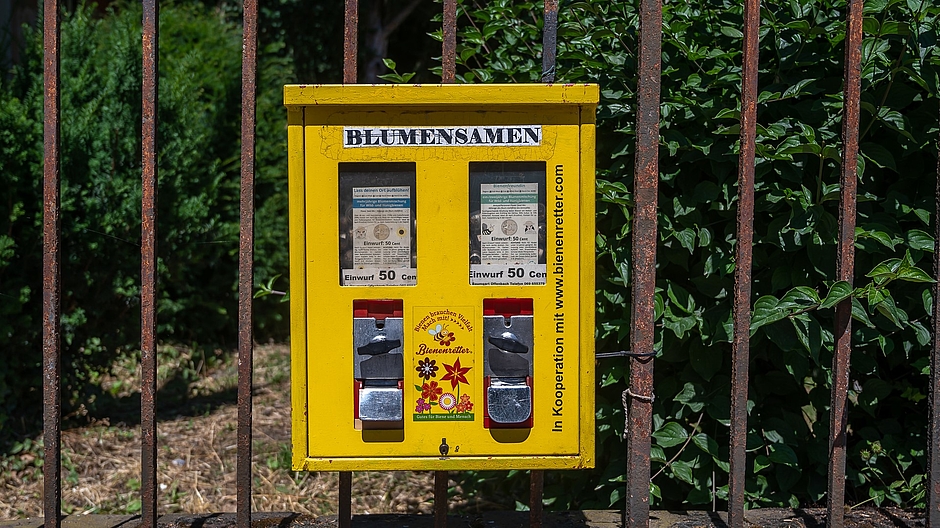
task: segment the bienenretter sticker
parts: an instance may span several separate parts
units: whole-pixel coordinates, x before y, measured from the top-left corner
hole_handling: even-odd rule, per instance
[[[471,380],[475,379],[473,346],[477,343],[473,323],[474,307],[427,308],[415,307],[414,320],[418,322],[413,329],[413,359],[416,383],[413,387],[413,421],[473,421],[475,404]]]

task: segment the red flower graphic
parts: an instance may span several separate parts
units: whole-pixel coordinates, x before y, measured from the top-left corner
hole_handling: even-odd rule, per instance
[[[450,381],[452,385],[452,388],[457,388],[460,383],[470,384],[465,375],[472,367],[461,367],[458,356],[452,366],[445,364],[444,365],[447,374],[442,377],[442,381]]]
[[[444,346],[449,346],[455,339],[455,334],[452,332],[448,332],[440,334],[440,338],[439,343]]]
[[[439,387],[436,381],[431,381],[430,383],[426,383],[422,385],[422,398],[432,402],[437,400],[444,390],[440,387]]]
[[[460,402],[457,404],[455,409],[457,413],[467,413],[473,410],[473,404],[470,400],[470,396],[466,394],[460,396]]]

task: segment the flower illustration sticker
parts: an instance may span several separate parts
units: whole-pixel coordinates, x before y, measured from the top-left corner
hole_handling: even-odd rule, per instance
[[[413,351],[415,380],[413,387],[414,408],[413,421],[474,421],[473,411],[476,386],[474,382],[474,351],[470,348],[475,341],[474,307],[456,307],[438,308],[416,307],[413,319],[418,322],[414,327]]]

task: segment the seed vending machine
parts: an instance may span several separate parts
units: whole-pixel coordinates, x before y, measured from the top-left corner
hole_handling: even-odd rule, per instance
[[[288,120],[290,218],[293,466],[295,470],[409,470],[585,468],[594,466],[594,170],[596,85],[289,85],[284,91]]]

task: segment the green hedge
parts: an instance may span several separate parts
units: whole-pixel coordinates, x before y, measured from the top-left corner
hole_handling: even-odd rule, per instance
[[[141,12],[139,4],[119,3],[117,8],[97,17],[93,8],[80,6],[62,19],[61,106],[61,188],[63,369],[67,397],[95,389],[89,382],[119,355],[138,350],[140,330],[141,152]],[[170,5],[161,10],[158,148],[158,340],[187,345],[233,347],[236,340],[240,109],[241,27],[221,14],[199,5]],[[0,85],[0,330],[0,436],[12,414],[22,414],[38,402],[42,296],[42,29],[28,30],[25,58]],[[259,70],[257,170],[256,277],[260,282],[287,268],[285,147],[280,87],[292,77],[291,69],[276,46],[262,49]],[[285,335],[286,305],[265,302],[255,314],[261,337]]]
[[[848,502],[924,507],[930,290],[926,270],[932,270],[934,197],[938,128],[939,6],[926,0],[865,1],[855,291],[835,279],[845,18],[844,0],[763,2],[761,14],[752,326],[749,396],[747,506],[804,506],[822,503],[826,487],[834,301],[853,294],[854,312],[848,446]],[[651,500],[655,508],[726,507],[728,473],[731,314],[733,284],[743,5],[727,0],[664,3],[659,212],[657,263],[655,392]],[[638,15],[636,3],[619,0],[562,1],[559,16],[557,82],[600,82],[602,96],[598,110],[597,257],[597,350],[629,349],[632,196]],[[484,3],[462,1],[457,76],[464,82],[539,82],[542,3],[495,0]],[[599,360],[597,408],[597,471],[548,474],[546,501],[558,509],[623,507],[625,452],[620,396],[629,375],[623,360]],[[463,483],[479,493],[514,490],[517,497],[526,480],[472,471]]]

